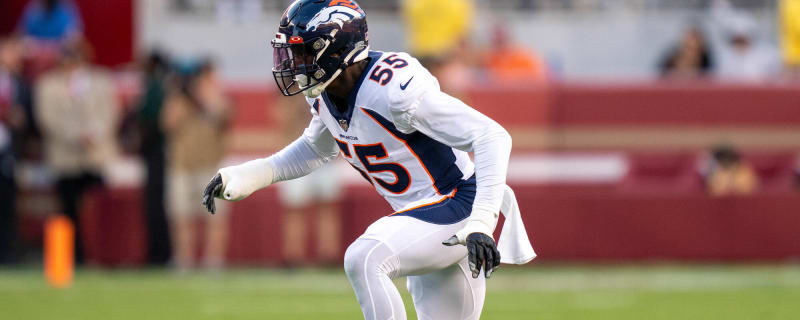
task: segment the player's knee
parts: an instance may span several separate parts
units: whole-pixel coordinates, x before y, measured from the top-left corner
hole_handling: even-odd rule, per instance
[[[370,240],[358,239],[347,248],[344,259],[344,267],[346,274],[350,277],[359,276],[371,271],[376,272],[385,272],[386,266],[383,265],[386,261],[391,252],[385,244],[375,240]]]
[[[363,268],[364,260],[367,254],[366,246],[359,240],[355,240],[347,249],[345,253],[344,260],[344,268],[347,275],[350,276],[356,275],[364,272]]]
[[[356,252],[353,248],[354,243],[353,242],[346,250],[344,257],[344,268],[345,272],[349,275],[355,271],[357,259],[356,256]]]

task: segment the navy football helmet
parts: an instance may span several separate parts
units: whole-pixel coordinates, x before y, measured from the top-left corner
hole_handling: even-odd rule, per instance
[[[273,74],[280,91],[287,96],[294,95],[303,92],[306,96],[313,97],[319,96],[328,84],[334,80],[343,70],[354,63],[365,59],[368,55],[368,40],[366,14],[354,0],[297,0],[291,4],[283,14],[277,34],[271,42],[274,52],[274,61]]]

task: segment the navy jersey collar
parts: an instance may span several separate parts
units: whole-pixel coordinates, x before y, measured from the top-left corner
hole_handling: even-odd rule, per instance
[[[337,120],[345,120],[347,124],[351,120],[359,90],[367,76],[370,72],[376,63],[383,54],[383,52],[377,51],[369,51],[368,58],[368,64],[359,78],[353,87],[347,98],[347,108],[344,112],[340,112],[333,103],[327,93],[323,90],[322,97],[331,115]]]

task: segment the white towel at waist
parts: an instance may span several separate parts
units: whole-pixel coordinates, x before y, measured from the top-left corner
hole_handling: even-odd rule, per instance
[[[507,184],[504,189],[503,199],[501,207],[501,211],[505,219],[498,243],[498,250],[501,256],[501,263],[510,264],[524,264],[534,259],[536,255],[526,232],[516,198],[512,189]]]

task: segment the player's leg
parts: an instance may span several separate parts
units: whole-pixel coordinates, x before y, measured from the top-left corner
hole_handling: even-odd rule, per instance
[[[412,295],[419,319],[449,320],[478,319],[482,310],[485,293],[485,280],[482,273],[477,279],[473,279],[468,268],[466,248],[462,246],[444,247],[441,242],[460,229],[465,221],[448,225],[437,225],[410,218],[406,219],[412,219],[415,229],[426,230],[427,235],[414,235],[418,240],[403,242],[399,242],[405,244],[396,249],[400,267],[400,275],[408,275],[408,288]]]
[[[474,181],[464,181],[453,195],[424,205],[408,205],[412,208],[375,221],[356,241],[345,253],[345,264],[348,276],[359,300],[366,319],[389,319],[394,315],[385,311],[399,309],[397,305],[389,303],[396,294],[396,288],[383,285],[393,278],[411,275],[421,275],[441,270],[457,264],[468,255],[465,246],[445,246],[441,244],[463,227],[470,212],[475,193]],[[378,279],[383,282],[367,281],[362,279]]]
[[[306,259],[306,240],[307,236],[306,221],[307,216],[306,212],[310,205],[312,200],[311,189],[314,183],[308,176],[292,180],[283,181],[277,185],[279,198],[284,208],[284,213],[282,217],[282,231],[283,255],[288,265],[290,266],[304,263]]]
[[[398,265],[395,253],[383,242],[376,240],[359,238],[350,245],[346,251],[344,264],[346,273],[355,293],[366,320],[406,320],[405,310],[401,296],[391,280],[395,275]]]
[[[406,216],[383,217],[370,226],[365,233],[350,246],[345,254],[345,269],[366,319],[405,319],[402,302],[396,289],[390,280],[402,276],[423,274],[446,268],[457,263],[466,257],[466,249],[462,246],[447,247],[441,244],[463,226],[463,221],[451,224],[441,225],[427,222]]]
[[[317,203],[317,217],[316,221],[317,239],[316,243],[318,259],[324,263],[333,263],[340,260],[341,248],[340,242],[341,236],[341,217],[339,203],[341,191],[337,168],[332,164],[328,164],[312,173],[315,179]]]
[[[190,194],[191,182],[187,173],[174,171],[169,174],[168,192],[170,225],[172,235],[173,261],[174,266],[179,270],[187,270],[193,265],[194,243],[194,227],[192,216],[190,203],[196,203],[196,195]]]
[[[443,269],[422,275],[408,277],[407,286],[412,296],[418,319],[423,320],[466,320],[479,319],[485,298],[485,278],[482,272],[477,279],[472,278],[467,259],[463,258],[459,263]]]
[[[341,246],[340,242],[341,236],[341,217],[338,202],[333,201],[320,202],[317,206],[317,218],[316,222],[317,226],[317,256],[320,262],[327,263],[338,263],[340,258]]]

